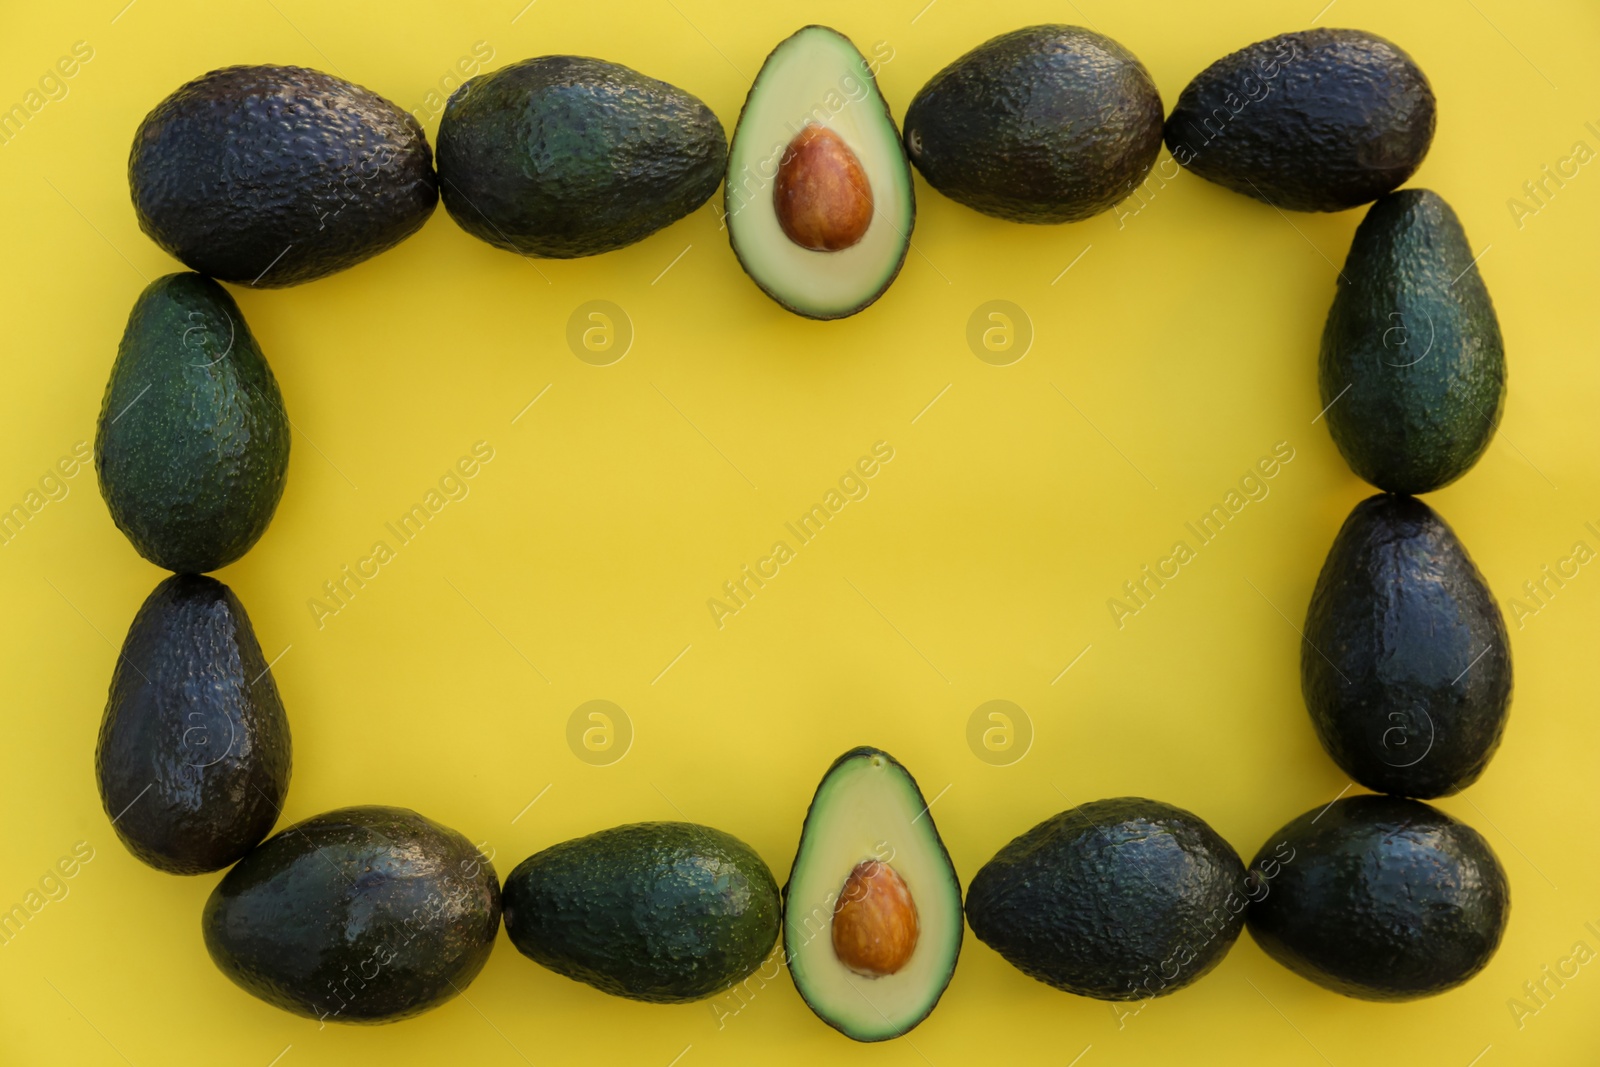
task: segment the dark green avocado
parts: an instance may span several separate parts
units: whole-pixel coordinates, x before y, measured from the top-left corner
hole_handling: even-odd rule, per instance
[[[1200,818],[1180,808],[1149,799],[1130,797],[1094,801],[1055,815],[1009,843],[981,868],[968,887],[965,913],[974,934],[1028,976],[1067,992],[1110,1001],[1142,1000],[1169,994],[1197,980],[1221,962],[1243,927],[1248,892],[1245,868],[1233,848]]]
[[[489,958],[501,920],[500,889],[493,866],[463,835],[405,808],[355,805],[299,822],[264,842],[229,871],[209,897],[201,921],[206,947],[218,968],[245,991],[281,1009],[322,1022],[387,1023],[415,1016],[449,1001],[475,978]]]
[[[101,493],[115,522],[143,557],[174,572],[200,573],[215,570],[242,557],[267,529],[285,487],[291,430],[275,378],[233,298],[217,283],[197,274],[173,274],[156,280],[144,290],[131,312],[104,395],[95,441],[95,459]]]
[[[244,855],[270,832],[287,794],[291,771],[291,733],[275,682],[242,604],[225,584],[204,576],[174,575],[158,585],[141,607],[130,628],[117,661],[96,749],[96,771],[102,803],[116,833],[136,858],[171,873],[194,874],[223,869]]]
[[[444,207],[463,230],[497,247],[524,255],[562,259],[592,255],[625,247],[684,217],[707,200],[721,181],[727,150],[726,137],[716,116],[695,95],[616,63],[576,56],[556,55],[529,59],[468,80],[448,99],[438,132],[438,168]]]
[[[1154,163],[1161,148],[1163,104],[1151,76],[1139,60],[1117,42],[1085,28],[1062,25],[1039,25],[1013,31],[985,42],[936,73],[910,103],[905,120],[905,143],[910,159],[930,185],[952,199],[990,215],[1019,223],[1077,222],[1104,211],[1130,195]]]
[[[682,1003],[710,997],[753,973],[769,955],[779,932],[781,905],[772,873],[756,852],[733,836],[708,827],[682,822],[654,822],[624,825],[555,845],[522,861],[507,878],[504,897],[507,934],[520,952],[551,970],[614,995],[656,1003]]]
[[[1332,212],[1365,204],[1399,187],[1416,171],[1429,149],[1436,125],[1435,98],[1427,78],[1408,54],[1385,38],[1359,30],[1321,28],[1280,35],[1251,45],[1212,64],[1188,83],[1166,123],[1164,140],[1178,163],[1203,178],[1285,210]]]
[[[1512,668],[1506,627],[1493,594],[1452,528],[1426,504],[1406,496],[1376,495],[1358,504],[1337,534],[1315,586],[1303,630],[1301,673],[1304,697],[1320,741],[1339,766],[1360,784],[1376,791],[1426,798],[1457,792],[1477,779],[1500,744],[1512,692]]]
[[[299,284],[341,271],[398,244],[425,224],[438,199],[429,143],[416,119],[383,97],[340,78],[304,68],[283,66],[234,66],[210,72],[182,86],[150,112],[136,132],[129,161],[129,185],[140,226],[158,245],[194,270],[230,283],[267,288]]]
[[[1419,800],[1359,794],[1307,812],[1277,831],[1252,862],[1252,878],[1272,879],[1248,907],[1248,930],[1261,948],[1285,967],[1326,988],[1353,998],[1398,1002],[1437,994],[1462,984],[1485,967],[1501,941],[1510,909],[1509,888],[1502,866],[1485,840],[1473,829]]]
[[[1354,472],[1378,488],[1395,493],[1421,494],[1446,486],[1467,472],[1486,450],[1498,426],[1506,397],[1506,369],[1502,338],[1493,306],[1458,218],[1443,198],[1426,189],[1407,189],[1385,196],[1370,208],[1356,232],[1323,333],[1319,363],[1319,388],[1332,438]]]
[[[791,977],[806,1004],[826,1023],[856,1041],[879,1041],[899,1037],[922,1022],[935,1008],[954,974],[964,934],[961,885],[935,824],[928,804],[911,773],[886,751],[862,746],[840,756],[825,773],[807,814],[784,896],[784,949]]]

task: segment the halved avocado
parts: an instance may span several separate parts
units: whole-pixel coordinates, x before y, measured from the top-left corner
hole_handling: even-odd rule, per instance
[[[827,770],[810,806],[785,894],[784,946],[790,974],[802,998],[823,1021],[858,1042],[880,1041],[905,1034],[931,1013],[952,977],[964,933],[961,886],[915,778],[891,755],[865,746],[845,753]]]
[[[855,315],[876,300],[891,284],[906,257],[915,215],[913,182],[899,132],[876,83],[872,66],[847,37],[826,26],[805,26],[774,48],[752,84],[731,142],[725,186],[725,220],[733,250],[747,273],[772,299],[796,314],[820,320]]]

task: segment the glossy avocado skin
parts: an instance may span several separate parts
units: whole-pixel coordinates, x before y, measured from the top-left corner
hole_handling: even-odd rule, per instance
[[[266,530],[285,487],[291,431],[276,380],[233,298],[212,279],[188,273],[161,277],[146,288],[132,310],[105,391],[95,439],[95,459],[100,489],[114,521],[145,559],[175,572],[204,573],[240,559]]]
[[[1279,35],[1226,56],[1197,75],[1182,92],[1165,126],[1165,141],[1177,162],[1201,177],[1285,210],[1333,212],[1370,202],[1402,185],[1419,167],[1431,144],[1436,122],[1435,98],[1426,77],[1409,55],[1388,40],[1357,29],[1315,29]]]
[[[234,66],[210,72],[179,88],[146,117],[136,133],[129,161],[130,188],[140,226],[158,245],[194,270],[230,283],[267,288],[288,286],[334,274],[390,248],[420,229],[434,209],[438,195],[430,148],[418,121],[390,101],[348,81],[310,69],[282,66]]]
[[[1499,608],[1484,579],[1449,525],[1427,505],[1411,497],[1380,494],[1358,504],[1337,535],[1315,586],[1305,622],[1301,658],[1302,689],[1318,738],[1339,766],[1360,784],[1376,791],[1426,798],[1457,792],[1477,779],[1500,744],[1512,692],[1512,669],[1507,631]]]
[[[551,970],[614,995],[656,1003],[683,1003],[714,995],[756,970],[769,954],[780,932],[781,904],[773,875],[757,853],[733,836],[708,827],[682,822],[656,822],[624,825],[552,846],[520,862],[505,882],[506,933],[520,952]]]
[[[1095,801],[1051,817],[1006,845],[978,872],[967,889],[966,914],[973,933],[1028,976],[1070,993],[1112,1001],[1139,1000],[1169,994],[1195,981],[1221,962],[1244,924],[1247,888],[1245,868],[1233,848],[1200,818],[1178,807],[1143,798],[1129,797]]]
[[[1062,25],[1040,25],[1012,31],[987,41],[941,70],[921,89],[906,112],[904,137],[908,156],[929,183],[946,196],[988,215],[1024,223],[1058,223],[1082,220],[1106,210],[1132,193],[1153,165],[1161,147],[1163,105],[1152,78],[1138,59],[1116,42],[1084,28]]]
[[[279,694],[242,603],[226,585],[205,576],[175,575],[160,583],[138,610],[117,661],[96,749],[96,771],[102,804],[118,836],[135,856],[159,870],[193,875],[225,868],[244,855],[271,831],[288,791],[292,765],[290,729]]]
[[[620,65],[578,56],[546,56],[526,60],[468,80],[448,99],[439,130],[438,163],[443,201],[451,216],[466,231],[499,248],[534,257],[569,258],[597,254],[630,245],[686,215],[706,201],[720,183],[727,156],[727,139],[717,118],[703,102],[683,90]]]
[[[1506,368],[1502,338],[1490,296],[1474,262],[1474,254],[1455,213],[1439,195],[1425,189],[1407,189],[1385,196],[1371,207],[1356,232],[1324,330],[1319,361],[1319,386],[1330,432],[1343,457],[1360,477],[1387,492],[1421,494],[1449,485],[1469,470],[1486,450],[1498,426],[1506,398]]]
[[[463,835],[403,807],[357,806],[331,811],[297,823],[266,841],[231,869],[209,897],[201,920],[205,944],[218,969],[247,992],[286,1011],[322,1021],[376,1024],[406,1019],[447,1002],[474,979],[488,959],[500,924],[500,886],[492,865]]]
[[[1503,869],[1487,843],[1475,830],[1426,804],[1399,797],[1360,794],[1308,811],[1279,830],[1251,863],[1253,873],[1260,868],[1269,849],[1291,857],[1280,864],[1267,893],[1249,905],[1248,929],[1261,948],[1283,965],[1319,985],[1348,996],[1379,1001],[1401,1001],[1441,993],[1468,980],[1487,964],[1500,942],[1509,913],[1509,888]]]

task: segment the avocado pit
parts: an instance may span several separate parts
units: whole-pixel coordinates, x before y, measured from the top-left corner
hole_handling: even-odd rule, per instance
[[[858,974],[874,978],[895,974],[903,968],[915,950],[920,931],[917,911],[909,890],[901,876],[888,865],[874,859],[858,863],[845,881],[834,909],[832,938],[835,956],[848,968]]]
[[[858,157],[837,133],[813,122],[802,129],[786,148],[775,176],[774,209],[780,226],[792,242],[810,250],[832,252],[851,247],[861,240],[871,223],[875,206],[870,184]]]

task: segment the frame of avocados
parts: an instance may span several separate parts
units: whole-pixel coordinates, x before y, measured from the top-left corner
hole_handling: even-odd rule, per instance
[[[1199,978],[1220,961],[1240,929],[1219,890],[1235,881],[1274,891],[1251,899],[1250,928],[1268,953],[1295,971],[1351,996],[1407,1000],[1457,986],[1483,968],[1498,946],[1510,906],[1505,874],[1483,838],[1463,823],[1405,797],[1347,797],[1289,823],[1281,833],[1309,847],[1301,866],[1234,878],[1241,865],[1227,842],[1195,815],[1143,798],[1111,798],[1058,814],[1009,843],[974,877],[964,909],[976,933],[1024,972],[1069,991],[1112,999],[1160,996]],[[307,819],[250,848],[269,827],[258,810],[241,815],[241,828],[186,826],[183,856],[147,824],[117,829],[131,852],[174,872],[212,869],[244,854],[211,893],[201,919],[207,949],[223,974],[250,993],[289,1012],[321,1020],[390,1023],[438,1006],[470,983],[486,963],[499,927],[503,899],[491,863],[460,834],[404,808],[348,807]],[[269,523],[281,491],[289,437],[275,381],[230,296],[208,276],[172,275],[151,284],[134,308],[104,399],[95,455],[111,514],[141,553],[180,572],[158,587],[129,629],[129,668],[173,659],[178,673],[201,674],[224,663],[223,691],[263,659],[241,605],[223,585],[196,573],[241,557]],[[698,999],[721,990],[759,967],[777,935],[779,911],[794,903],[795,876],[779,892],[763,861],[747,845],[718,830],[686,823],[633,824],[561,844],[519,864],[507,886],[506,925],[519,950],[560,972],[622,996],[667,1003]],[[271,96],[271,78],[332,96],[374,94],[311,70],[238,66],[209,74],[163,102],[140,129],[129,170],[141,226],[174,255],[217,255],[222,278],[259,259],[261,232],[247,231],[232,248],[196,251],[186,235],[168,228],[176,210],[181,221],[217,232],[218,197],[208,192],[196,210],[203,218],[182,220],[183,196],[168,196],[173,158],[192,159],[196,143],[167,132],[199,101],[198,130],[239,103],[217,86]],[[264,284],[292,284],[341,269],[401,241],[432,209],[432,172],[400,185],[364,233],[358,226]],[[162,697],[133,689],[119,662],[98,755],[108,813],[146,738],[119,735]],[[253,717],[247,743],[259,743],[274,814],[288,785],[288,735],[275,689],[247,708],[234,698],[224,718]],[[826,1022],[859,1041],[899,1036],[933,1011],[961,950],[961,892],[946,850],[930,819],[924,846],[950,874],[959,916],[926,1006],[893,1031],[862,1036],[821,1006],[798,976],[801,998]],[[1108,981],[1107,948],[1146,963],[1208,935],[1182,962],[1195,967],[1158,991]],[[910,797],[923,801],[914,778],[884,751],[862,746],[835,760],[807,811],[794,871],[829,817],[823,799],[830,778],[863,760],[901,775]],[[1099,846],[1157,849],[1142,828],[1158,824],[1190,864],[1139,854],[1126,895]],[[157,614],[192,601],[213,630],[194,649],[165,648]],[[223,181],[221,210],[273,224],[275,189]],[[1391,152],[1404,181],[1432,138],[1431,90]],[[1160,881],[1190,895],[1169,908],[1180,930],[1138,929],[1138,896]],[[819,319],[852,314],[879,297],[903,265],[904,246],[878,289],[861,303],[827,313],[788,304],[752,272],[760,286],[796,313]],[[812,30],[838,37],[860,59],[883,120],[896,129],[865,58],[838,31],[806,26],[779,49]],[[345,118],[359,140],[383,124],[362,113],[364,96]],[[419,157],[416,122],[395,135],[414,171]],[[249,438],[254,448],[210,449],[195,438]],[[112,429],[154,387],[153,411]],[[346,144],[312,150],[316,177]],[[1388,202],[1432,208],[1431,193],[1395,194]],[[218,482],[244,483],[243,501],[219,501]],[[284,100],[265,100],[244,110],[280,119]],[[1136,906],[1107,920],[1106,891]],[[1060,950],[1075,940],[1089,942],[1087,966]],[[274,145],[236,139],[271,165]],[[1386,882],[1369,876],[1389,858],[1400,866]],[[172,471],[215,466],[175,487]],[[322,130],[327,99],[304,102]],[[906,245],[915,207],[907,168]],[[179,407],[198,396],[212,409],[186,414]],[[1088,890],[1058,876],[1087,873]],[[219,326],[228,325],[228,346],[217,355]],[[173,511],[188,527],[160,528]],[[1104,816],[1117,830],[1108,834],[1090,814]],[[780,925],[792,961],[787,914]]]

